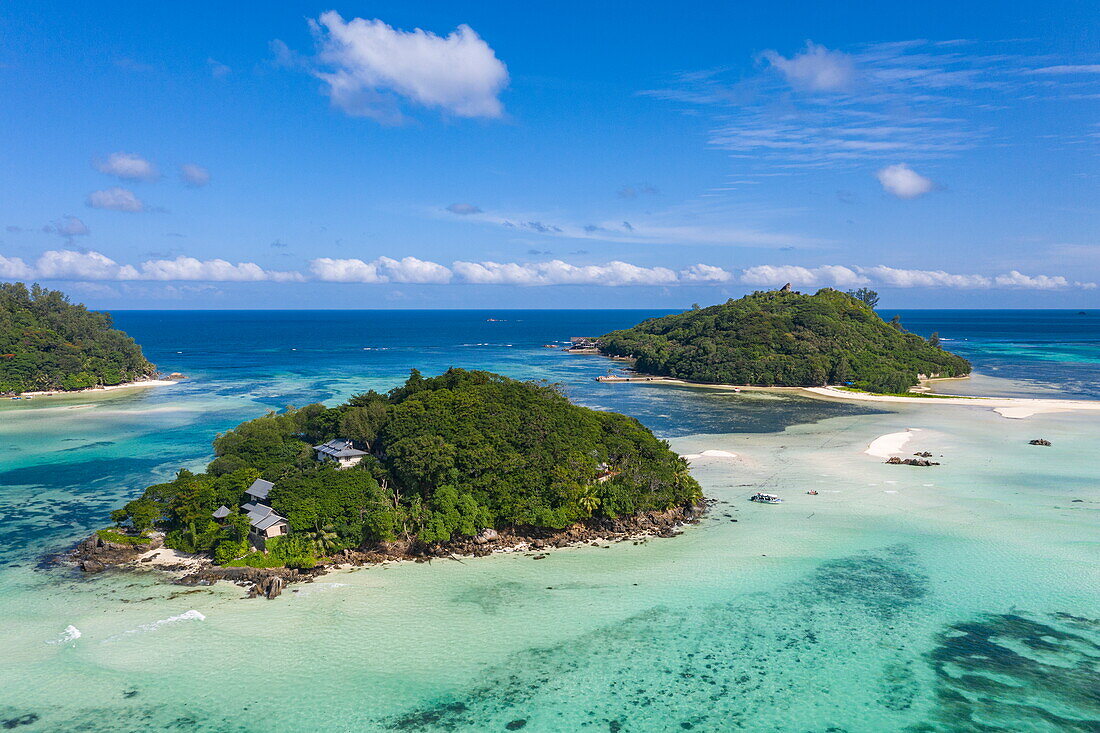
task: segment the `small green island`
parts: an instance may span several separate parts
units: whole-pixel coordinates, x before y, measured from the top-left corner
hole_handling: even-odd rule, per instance
[[[154,538],[170,549],[206,556],[217,568],[309,568],[331,562],[370,562],[382,559],[480,554],[521,541],[536,549],[637,532],[661,535],[698,516],[704,507],[701,487],[688,473],[688,464],[633,417],[573,405],[554,384],[518,381],[488,372],[453,369],[430,379],[414,370],[405,384],[386,393],[364,392],[335,407],[314,404],[256,418],[214,438],[214,459],[201,474],[181,469],[174,480],[148,487],[143,494],[112,514],[117,524],[82,543],[85,551],[100,548],[147,550]]]
[[[145,358],[140,347],[126,333],[113,328],[110,315],[89,310],[82,305],[71,303],[62,292],[46,289],[36,284],[29,288],[24,283],[0,283],[0,394],[17,394],[30,391],[71,391],[151,379],[156,375],[156,367]]]
[[[826,287],[811,295],[792,292],[789,285],[777,291],[759,291],[727,303],[644,321],[633,328],[613,332],[595,339],[595,347],[604,355],[631,359],[639,373],[713,384],[798,387],[844,385],[871,392],[904,394],[922,378],[967,376],[972,368],[967,360],[943,349],[935,333],[927,340],[905,330],[897,318],[886,323],[873,309],[878,294],[867,290],[846,293]]]

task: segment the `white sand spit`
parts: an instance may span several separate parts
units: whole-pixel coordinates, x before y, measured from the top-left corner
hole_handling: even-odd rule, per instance
[[[865,454],[880,458],[889,458],[890,456],[900,454],[904,446],[912,437],[912,433],[918,429],[910,428],[903,432],[899,432],[882,435],[872,441],[864,452]]]

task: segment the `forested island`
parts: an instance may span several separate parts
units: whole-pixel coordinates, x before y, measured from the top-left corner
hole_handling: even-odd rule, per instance
[[[70,303],[63,292],[46,289],[36,284],[29,288],[24,283],[0,283],[0,393],[18,393],[35,390],[77,390],[100,386],[110,386],[154,377],[157,368],[146,360],[140,348],[130,336],[112,327],[112,319],[108,314],[90,311],[82,305]]]
[[[638,522],[667,527],[696,515],[702,507],[701,486],[688,474],[688,464],[633,417],[573,405],[554,384],[518,381],[488,372],[453,369],[429,379],[414,370],[405,384],[384,394],[368,390],[331,409],[318,403],[260,417],[215,437],[215,458],[201,474],[183,470],[170,482],[154,485],[112,515],[119,528],[99,532],[108,542],[142,545],[154,529],[164,532],[164,545],[188,553],[205,553],[220,566],[309,568],[328,559],[375,551],[383,555],[444,554],[505,535],[544,539],[581,525],[622,529]],[[652,524],[656,516],[667,517],[669,522]]]
[[[897,318],[887,323],[872,309],[878,295],[866,290],[850,293],[825,288],[812,295],[791,292],[788,285],[777,291],[757,292],[722,304],[644,321],[633,328],[613,332],[598,338],[597,345],[603,355],[633,358],[638,372],[706,383],[765,386],[819,386],[837,384],[880,393],[903,393],[919,382],[919,377],[957,377],[970,373],[970,362],[941,348],[936,334],[927,340],[906,331]]]

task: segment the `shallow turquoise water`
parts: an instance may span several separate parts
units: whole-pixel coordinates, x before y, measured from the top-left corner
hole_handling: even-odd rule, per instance
[[[641,314],[610,311],[543,314],[452,314],[447,318],[375,316],[339,330],[294,314],[256,327],[255,315],[131,314],[120,317],[160,365],[194,376],[183,384],[125,395],[71,397],[4,406],[0,414],[0,512],[6,529],[0,549],[0,724],[27,731],[207,730],[269,731],[352,730],[717,731],[1047,731],[1100,729],[1099,483],[1093,461],[1100,421],[1085,414],[1057,413],[1010,421],[981,408],[924,405],[875,410],[768,394],[593,382],[612,364],[598,357],[570,357],[541,346],[547,342],[628,325]],[[413,365],[433,373],[452,364],[564,382],[576,401],[636,415],[685,454],[726,451],[693,459],[693,471],[717,503],[706,520],[675,538],[555,551],[541,561],[522,553],[458,562],[392,565],[331,574],[271,601],[245,601],[236,586],[189,590],[143,575],[80,576],[35,567],[41,553],[76,539],[145,485],[183,465],[202,465],[213,433],[267,409],[391,386]],[[918,427],[906,450],[931,450],[944,465],[928,469],[888,466],[862,452],[876,436]],[[758,487],[784,495],[782,506],[759,506],[745,501]],[[1001,382],[1006,392],[1034,390],[1033,382]],[[1039,435],[1053,440],[1052,449],[1025,445]]]

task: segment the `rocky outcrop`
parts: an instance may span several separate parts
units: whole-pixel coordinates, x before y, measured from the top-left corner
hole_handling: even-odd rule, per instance
[[[930,466],[941,465],[937,462],[931,461],[925,458],[907,458],[903,459],[897,456],[893,456],[885,461],[886,464],[895,465],[926,466]]]
[[[507,529],[486,529],[473,538],[463,538],[441,543],[401,542],[381,543],[358,550],[344,550],[334,561],[360,565],[396,560],[429,561],[434,558],[455,558],[459,556],[483,557],[498,551],[528,550],[535,551],[592,543],[598,541],[619,541],[644,537],[674,537],[684,525],[697,522],[706,511],[706,504],[673,508],[663,512],[650,512],[631,517],[607,518],[593,518],[561,530],[537,527],[518,527]]]
[[[96,533],[81,541],[72,552],[71,556],[83,571],[92,573],[102,571],[107,567],[119,565],[133,561],[145,553],[160,548],[163,544],[163,537],[155,534],[149,538],[149,542],[140,544],[119,543],[106,540]]]
[[[211,585],[218,581],[228,581],[248,589],[248,598],[263,596],[269,598],[277,597],[288,584],[299,582],[310,582],[326,572],[325,568],[319,567],[303,570],[292,568],[266,568],[206,566],[178,578],[174,582],[181,585],[194,586]]]
[[[252,586],[247,597],[252,598],[263,596],[270,600],[275,598],[281,594],[284,586],[284,581],[282,577],[275,575],[269,575],[260,582]]]
[[[1042,446],[1051,446],[1052,444],[1050,441],[1042,438],[1037,439],[1029,440],[1029,445]]]

